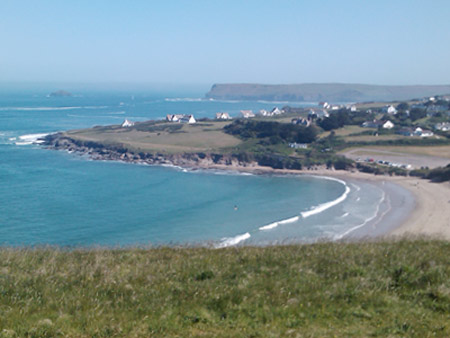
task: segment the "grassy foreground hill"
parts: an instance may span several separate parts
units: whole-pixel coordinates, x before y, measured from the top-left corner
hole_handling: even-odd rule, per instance
[[[201,336],[210,337],[318,337],[385,336],[450,337],[450,243],[436,240],[402,240],[393,242],[351,243],[324,243],[291,246],[226,248],[217,250],[203,248],[107,249],[14,249],[4,248],[0,250],[0,337],[55,337],[59,336],[80,337],[148,336],[175,337]]]

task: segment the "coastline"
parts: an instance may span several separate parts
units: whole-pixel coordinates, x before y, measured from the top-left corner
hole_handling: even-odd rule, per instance
[[[340,171],[322,168],[309,170],[288,170],[254,166],[255,167],[233,168],[233,170],[264,174],[287,174],[328,176],[341,179],[345,181],[363,181],[372,183],[382,188],[391,201],[391,210],[382,213],[359,229],[353,231],[342,239],[356,239],[380,237],[413,237],[424,236],[439,239],[450,240],[450,182],[436,183],[416,177],[393,176],[377,175],[355,171]],[[232,168],[216,165],[208,169],[218,169],[228,170]],[[408,201],[408,193],[413,199]]]
[[[412,177],[376,175],[357,171],[351,171],[328,169],[324,167],[315,167],[301,170],[287,169],[276,169],[260,166],[256,163],[244,163],[231,158],[221,157],[217,160],[214,156],[199,157],[198,154],[183,154],[166,156],[162,154],[152,157],[142,158],[131,153],[121,153],[114,150],[100,149],[90,146],[81,146],[71,142],[53,143],[48,141],[45,145],[49,149],[64,150],[87,156],[93,160],[109,160],[140,164],[171,166],[184,168],[192,170],[220,170],[256,174],[295,175],[304,175],[327,176],[338,178],[348,182],[355,181],[362,181],[373,184],[382,189],[387,197],[389,205],[386,210],[379,210],[376,216],[365,224],[350,231],[339,239],[348,240],[355,240],[367,238],[380,238],[411,237],[422,236],[450,240],[450,182],[434,183],[420,178]]]

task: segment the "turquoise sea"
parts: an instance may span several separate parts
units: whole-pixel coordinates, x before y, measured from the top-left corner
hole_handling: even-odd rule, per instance
[[[338,239],[370,221],[385,205],[384,192],[371,184],[313,177],[253,175],[222,171],[191,171],[180,168],[137,165],[117,162],[92,161],[87,158],[61,151],[48,150],[29,142],[35,135],[105,124],[120,124],[125,118],[135,121],[164,118],[167,113],[191,113],[198,117],[213,117],[217,111],[227,111],[233,116],[243,109],[271,109],[288,103],[222,101],[204,100],[201,93],[94,91],[74,90],[74,97],[48,97],[49,90],[36,88],[24,90],[3,90],[0,94],[0,245],[59,245],[63,246],[193,244],[206,243],[218,247],[238,244],[264,244],[297,241],[312,241],[322,238]],[[289,103],[298,106],[316,103]]]

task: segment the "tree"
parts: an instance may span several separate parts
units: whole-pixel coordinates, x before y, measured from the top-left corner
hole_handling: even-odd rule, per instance
[[[409,104],[405,102],[402,102],[398,104],[396,108],[396,109],[400,111],[404,111],[409,109]]]
[[[415,121],[422,118],[426,117],[426,110],[417,108],[415,108],[410,111],[410,117],[412,121]]]

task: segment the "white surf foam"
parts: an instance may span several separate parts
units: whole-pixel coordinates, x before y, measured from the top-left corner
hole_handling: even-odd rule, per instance
[[[275,222],[261,227],[258,229],[263,231],[265,230],[269,230],[275,228],[279,225],[279,222]]]
[[[318,214],[342,202],[346,199],[350,191],[350,189],[346,184],[344,181],[333,179],[334,180],[342,182],[345,186],[345,192],[335,200],[321,204],[312,208],[312,209],[307,211],[301,212],[301,217],[306,218],[316,214]]]
[[[223,238],[221,242],[216,245],[215,248],[222,248],[236,245],[241,242],[251,237],[250,233],[247,232],[247,233],[233,237],[229,238]]]
[[[84,107],[4,107],[0,108],[1,111],[49,111],[66,110],[70,110],[81,109]]]
[[[260,227],[259,230],[266,231],[264,230],[269,230],[275,228],[280,225],[292,223],[296,222],[299,220],[299,216],[295,216],[284,220],[279,221]]]
[[[344,218],[348,216],[350,214],[348,212],[344,213],[341,217],[342,218]]]
[[[2,107],[1,106],[0,111],[54,111],[67,110],[88,109],[101,109],[108,108],[108,106],[74,106],[52,107],[47,107],[43,106],[45,107]]]
[[[18,141],[15,142],[16,145],[21,145],[40,144],[44,142],[44,141],[40,139],[50,134],[48,133],[39,133],[37,134],[29,134],[23,135],[18,137]]]
[[[199,98],[165,98],[165,101],[168,102],[200,102],[205,101],[205,99]]]
[[[371,221],[375,219],[378,215],[380,208],[381,204],[383,203],[386,197],[386,195],[384,191],[383,192],[382,196],[380,199],[377,205],[377,207],[374,214],[370,217],[364,220],[364,222],[353,227],[344,232],[345,233],[335,235],[332,239],[337,240],[341,239],[357,229],[361,228]],[[379,220],[381,220],[391,209],[389,199],[388,197],[388,207],[386,211],[381,215],[380,214]]]
[[[293,223],[299,220],[299,216],[296,216],[294,217],[277,222],[280,224],[286,224]]]

